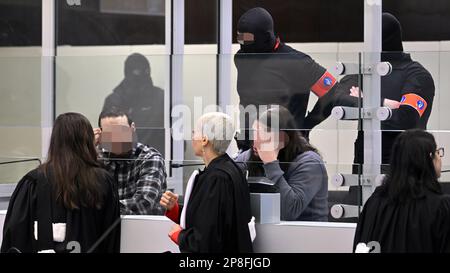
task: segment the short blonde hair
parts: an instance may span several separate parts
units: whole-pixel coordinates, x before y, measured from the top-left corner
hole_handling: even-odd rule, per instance
[[[206,136],[211,143],[214,150],[216,152],[220,155],[224,154],[228,148],[235,134],[235,127],[231,118],[231,117],[226,114],[219,112],[211,112],[203,115],[198,119],[196,127],[196,131],[202,134],[202,136]]]

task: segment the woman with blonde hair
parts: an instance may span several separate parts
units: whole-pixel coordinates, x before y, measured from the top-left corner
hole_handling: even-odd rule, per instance
[[[168,191],[164,193],[161,199],[161,205],[167,209],[166,215],[176,223],[169,235],[172,240],[178,244],[181,252],[224,253],[245,253],[252,252],[252,245],[248,223],[251,219],[249,190],[244,174],[232,159],[227,155],[226,151],[234,135],[235,129],[230,117],[222,113],[205,113],[198,121],[192,136],[192,144],[195,155],[201,157],[205,165],[204,170],[196,172],[192,175],[186,190],[184,206],[182,208],[178,203],[178,196]]]

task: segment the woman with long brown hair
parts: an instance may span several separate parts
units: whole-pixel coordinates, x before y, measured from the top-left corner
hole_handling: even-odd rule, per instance
[[[241,167],[248,171],[248,175],[252,177],[265,177],[271,181],[280,194],[281,208],[281,220],[288,221],[328,221],[328,178],[324,162],[316,149],[300,134],[294,118],[288,109],[281,106],[275,106],[263,112],[253,125],[254,135],[252,148],[240,154],[236,160]]]
[[[390,162],[390,168],[382,183],[365,203],[356,228],[354,240],[354,251],[361,253],[367,252],[396,253],[450,253],[450,195],[444,194],[438,179],[441,175],[442,161],[444,154],[444,148],[438,148],[434,136],[426,131],[418,129],[403,131],[396,139],[392,148]]]
[[[115,252],[119,251],[120,228],[109,229],[120,216],[117,190],[113,179],[98,163],[94,140],[93,130],[87,118],[77,113],[66,113],[60,115],[55,121],[51,137],[48,155],[46,162],[34,170],[25,175],[18,184],[10,201],[5,222],[1,252],[15,251],[26,252],[39,252],[44,251],[67,252],[71,251],[82,252],[92,251],[105,252]],[[96,243],[105,233],[109,233],[98,247]]]

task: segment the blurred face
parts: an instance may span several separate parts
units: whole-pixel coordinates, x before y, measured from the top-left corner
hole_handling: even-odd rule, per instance
[[[126,116],[120,117],[111,117],[105,118],[101,120],[102,131],[101,136],[100,143],[102,147],[106,149],[113,154],[118,155],[124,154],[132,150],[134,145],[133,136],[135,129],[134,122],[130,127]]]
[[[439,148],[435,153],[433,158],[433,162],[438,179],[441,175],[442,162],[442,158],[444,155],[444,150],[443,148]]]
[[[255,152],[260,149],[263,145],[265,143],[269,142],[272,138],[266,127],[256,120],[253,124],[252,128],[254,133],[253,134],[254,139],[253,140],[254,152]]]
[[[247,32],[242,32],[244,33],[238,32],[237,33],[237,40],[239,44],[244,45],[249,45],[254,43],[255,42],[255,38],[253,33]]]
[[[255,121],[252,127],[254,133],[254,152],[256,152],[255,150],[270,151],[270,150],[281,149],[285,147],[287,135],[283,132],[270,132],[265,125],[257,121]]]

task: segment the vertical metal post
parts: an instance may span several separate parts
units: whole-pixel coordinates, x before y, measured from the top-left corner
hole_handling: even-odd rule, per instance
[[[55,71],[54,67],[55,49],[55,16],[56,12],[55,7],[55,0],[42,0],[42,42],[41,65],[41,157],[46,158],[48,150],[51,133],[54,117],[54,90],[55,88],[54,83]]]
[[[219,56],[218,61],[219,62],[218,67],[218,104],[224,112],[226,110],[226,106],[231,103],[231,71],[232,59],[231,55],[232,51],[232,1],[228,0],[219,0],[219,39],[218,52]]]
[[[171,97],[171,65],[172,43],[172,20],[171,13],[172,1],[165,1],[165,53],[164,58],[165,68],[164,76],[165,74],[164,83],[164,134],[165,152],[166,170],[170,176],[170,164],[172,147],[171,144],[171,130],[170,132],[171,124]]]
[[[363,106],[364,109],[372,109],[380,106],[380,97],[381,89],[380,76],[374,71],[375,65],[380,62],[380,54],[382,47],[382,0],[364,0],[364,57],[363,64],[366,68],[371,67],[371,73],[364,75],[363,80],[364,93]],[[381,157],[381,140],[380,121],[375,117],[363,119],[364,139],[364,157],[363,176],[366,177],[374,176],[380,173]],[[373,180],[370,185],[362,187],[362,199],[364,204],[373,192],[375,186]]]
[[[166,42],[167,52],[169,55],[169,69],[166,80],[169,86],[168,90],[170,90],[170,98],[171,108],[175,106],[183,103],[183,72],[184,36],[185,31],[184,26],[185,11],[184,6],[185,0],[168,0],[166,3]],[[172,138],[172,149],[171,153],[167,153],[171,158],[171,160],[182,162],[184,159],[184,141],[175,139]],[[174,188],[176,193],[182,193],[183,189],[183,168],[174,169],[170,168],[171,179],[169,180]],[[173,123],[172,117],[170,117],[171,121],[167,128],[171,128]],[[170,135],[172,130],[167,130]],[[170,165],[170,161],[166,163]]]

